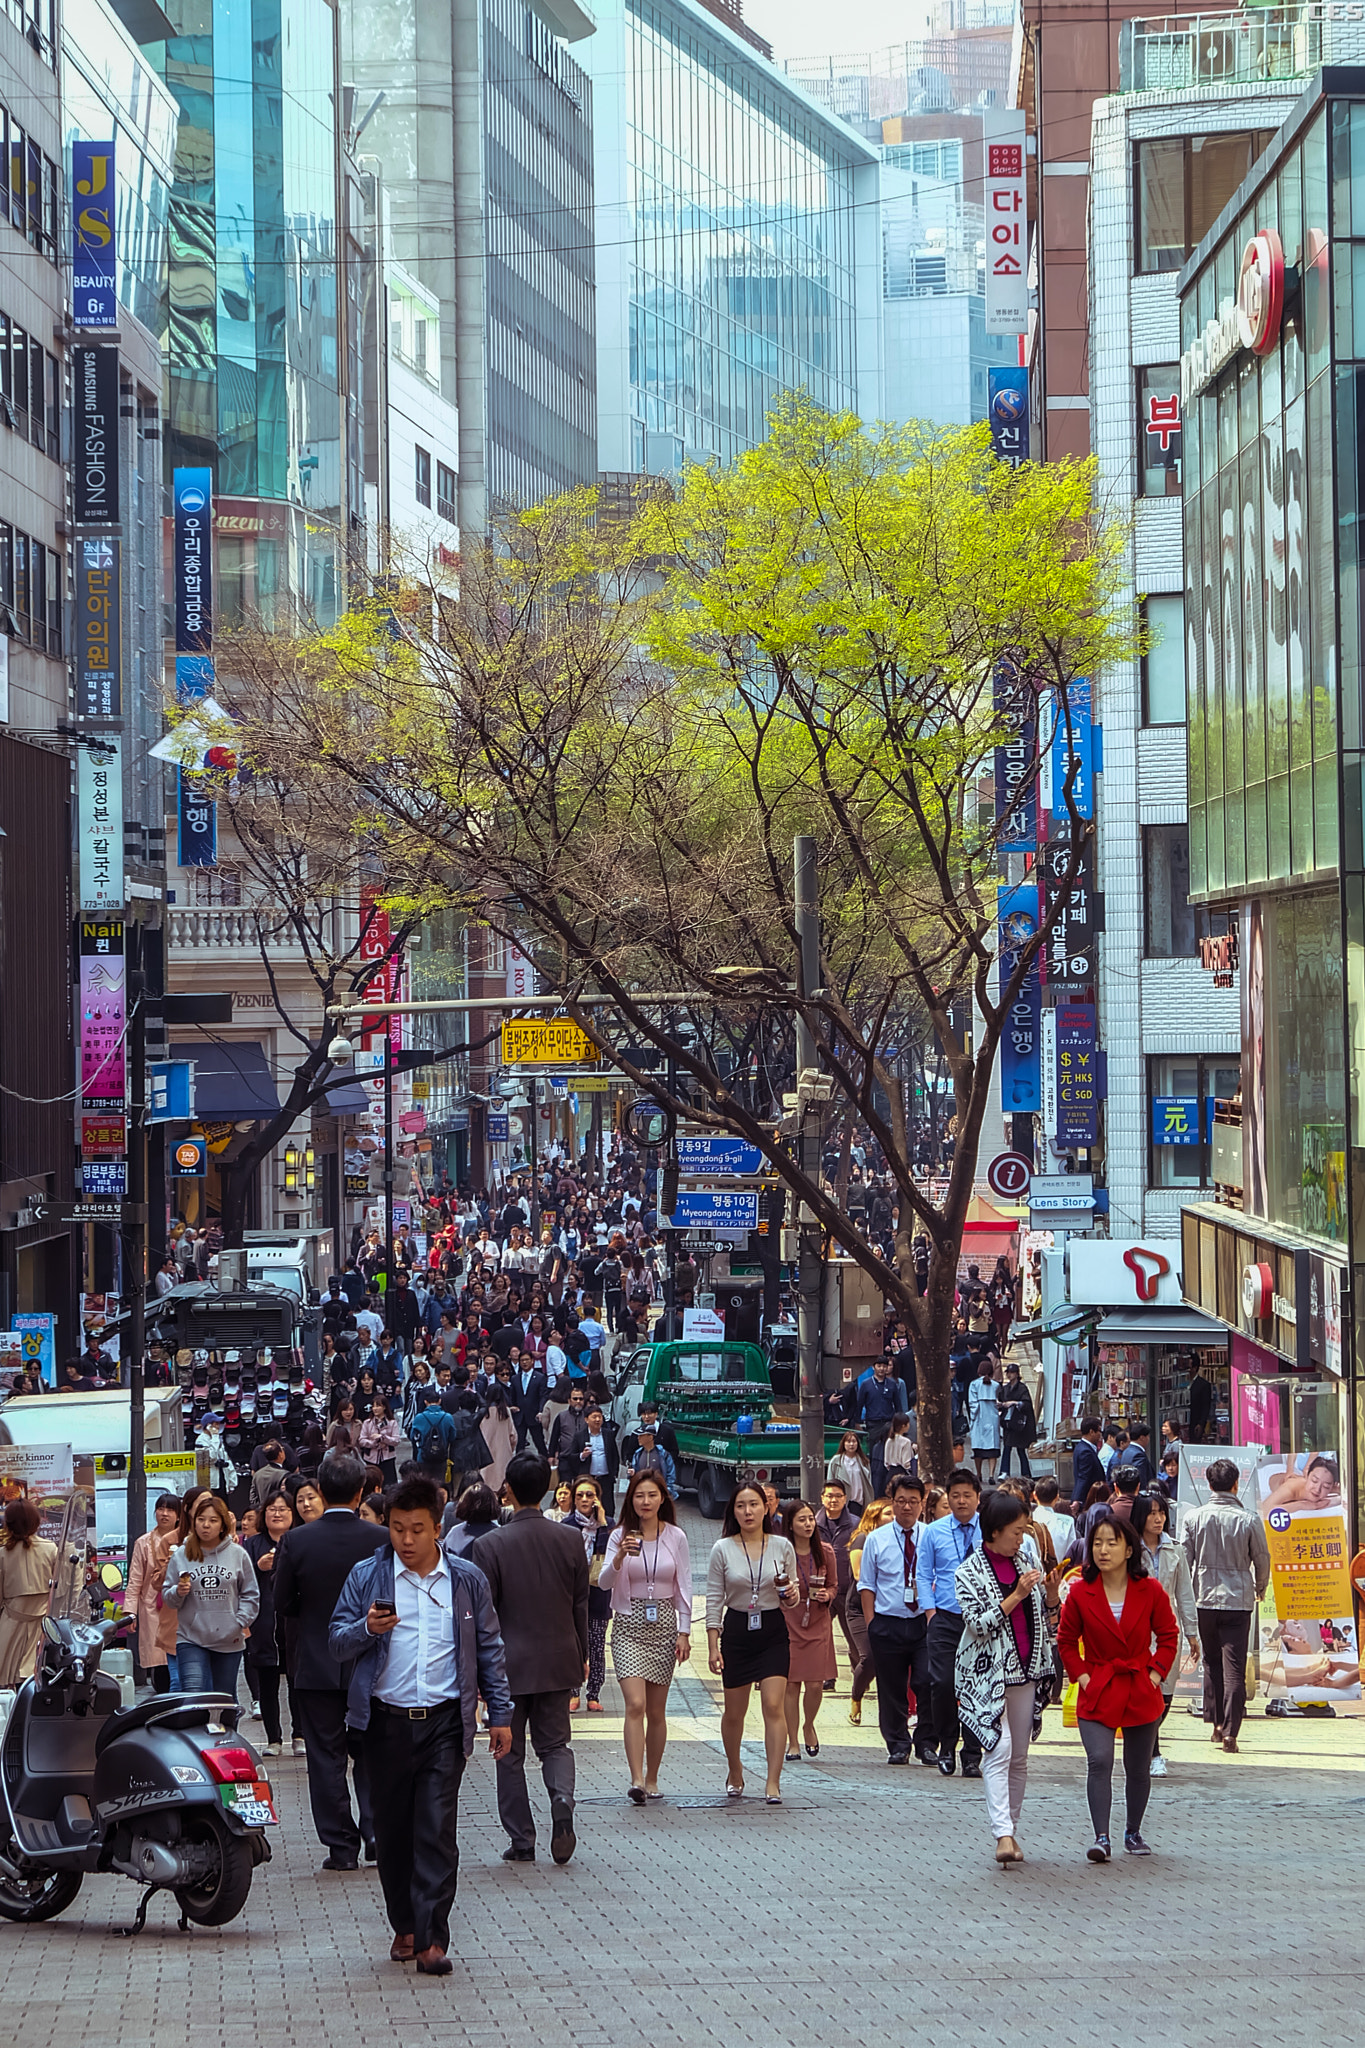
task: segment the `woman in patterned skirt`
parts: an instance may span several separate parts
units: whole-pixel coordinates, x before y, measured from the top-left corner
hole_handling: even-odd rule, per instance
[[[689,1545],[677,1523],[675,1506],[656,1473],[643,1470],[632,1476],[620,1513],[619,1525],[611,1534],[598,1584],[611,1593],[613,1618],[611,1641],[613,1668],[625,1700],[624,1742],[631,1775],[629,1798],[638,1805],[662,1797],[656,1782],[667,1738],[666,1699],[675,1667],[690,1655],[691,1579]]]

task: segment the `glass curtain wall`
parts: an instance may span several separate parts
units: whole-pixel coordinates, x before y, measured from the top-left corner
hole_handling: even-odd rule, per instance
[[[783,93],[769,92],[722,48],[643,0],[626,13],[629,200],[634,229],[629,341],[635,466],[644,467],[646,434],[674,436],[684,450],[729,460],[763,440],[772,403],[784,390],[801,389],[832,410],[855,409],[853,167]]]
[[[219,497],[281,507],[280,513],[237,522],[256,530],[217,535],[218,604],[224,623],[255,613],[274,624],[300,613],[326,624],[338,614],[343,478],[338,362],[335,16],[325,0],[177,0],[171,11],[179,33],[164,45],[164,75],[182,110],[170,218],[166,467],[208,465]]]

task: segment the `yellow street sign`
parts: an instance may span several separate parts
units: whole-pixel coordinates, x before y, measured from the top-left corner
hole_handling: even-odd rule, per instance
[[[599,1066],[600,1060],[597,1049],[577,1024],[566,1018],[545,1017],[504,1020],[501,1029],[501,1052],[503,1065],[548,1066],[558,1068],[574,1066]]]
[[[613,1083],[613,1077],[606,1073],[587,1075],[572,1075],[567,1077],[569,1092],[580,1094],[608,1093]]]

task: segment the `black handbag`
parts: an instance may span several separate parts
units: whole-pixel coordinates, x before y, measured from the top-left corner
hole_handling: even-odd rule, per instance
[[[449,1460],[453,1469],[462,1472],[479,1471],[493,1462],[493,1455],[477,1423],[469,1418],[450,1445]]]

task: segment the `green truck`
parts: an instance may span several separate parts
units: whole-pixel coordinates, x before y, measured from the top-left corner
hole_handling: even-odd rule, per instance
[[[622,1438],[635,1432],[642,1403],[655,1402],[677,1438],[678,1487],[696,1492],[699,1509],[708,1518],[719,1518],[740,1476],[760,1476],[772,1482],[781,1498],[800,1495],[800,1425],[794,1408],[776,1409],[767,1363],[759,1347],[749,1343],[694,1340],[636,1345],[616,1363],[612,1417]],[[825,1458],[837,1454],[841,1431],[825,1432]],[[751,1428],[737,1427],[747,1417]]]

